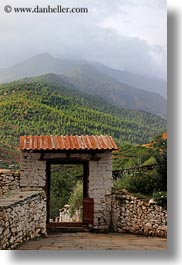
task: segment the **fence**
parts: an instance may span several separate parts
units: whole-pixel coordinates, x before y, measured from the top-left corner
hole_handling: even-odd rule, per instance
[[[130,167],[112,171],[112,175],[114,180],[121,179],[123,176],[128,175],[135,175],[139,173],[142,173],[147,171],[152,170],[159,167],[157,164],[152,164],[148,165],[142,165]]]

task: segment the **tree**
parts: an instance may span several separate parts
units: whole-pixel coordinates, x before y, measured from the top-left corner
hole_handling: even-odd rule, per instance
[[[158,169],[157,170],[160,182],[160,190],[165,191],[167,191],[167,139],[158,138],[158,139],[155,144],[155,147],[157,151],[156,156],[155,156],[158,167]]]
[[[70,210],[71,215],[73,216],[76,211],[76,210],[80,210],[82,206],[83,202],[83,185],[82,181],[78,181],[74,189],[72,194],[71,195],[69,200]]]

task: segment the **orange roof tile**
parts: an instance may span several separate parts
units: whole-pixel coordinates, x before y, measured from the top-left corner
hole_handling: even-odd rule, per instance
[[[84,135],[79,136],[77,135],[74,136],[72,135],[61,136],[63,135],[59,136],[21,136],[20,139],[20,150],[25,151],[32,150],[36,151],[41,150],[117,150],[118,148],[112,137],[107,135],[106,136],[100,135],[102,136],[98,136],[90,135],[92,136]]]

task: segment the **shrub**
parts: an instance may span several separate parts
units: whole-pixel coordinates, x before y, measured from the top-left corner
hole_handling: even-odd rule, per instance
[[[72,217],[74,213],[75,213],[75,211],[81,208],[83,203],[83,183],[80,181],[78,181],[69,200],[70,209],[70,213]]]
[[[141,165],[147,165],[156,164],[156,160],[155,157],[152,156]]]
[[[130,192],[137,193],[139,192],[143,194],[151,194],[158,189],[159,184],[159,180],[157,172],[155,170],[152,172],[146,173],[135,175],[137,176],[131,176],[130,179],[128,189]]]
[[[165,208],[167,208],[167,192],[163,191],[158,191],[153,193],[153,198],[157,203],[159,205]]]
[[[129,191],[130,192],[134,193],[151,194],[156,191],[157,191],[160,183],[160,181],[156,170],[152,170],[154,171],[150,172],[134,175],[136,176],[127,176],[121,179],[116,181],[115,186],[116,189],[125,189]]]
[[[129,176],[125,176],[121,179],[117,179],[114,183],[114,188],[117,189],[127,189],[127,188],[129,184],[129,180],[130,182]]]

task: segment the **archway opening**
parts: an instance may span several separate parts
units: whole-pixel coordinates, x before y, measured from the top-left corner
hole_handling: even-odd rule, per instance
[[[83,209],[86,209],[85,204],[90,203],[88,196],[88,161],[78,162],[73,161],[55,162],[47,162],[47,223],[49,227],[60,226],[81,226],[88,223],[87,220],[88,213]]]
[[[68,223],[74,222],[78,222],[82,223],[83,211],[83,170],[83,164],[51,164],[50,167],[50,209],[49,222]]]

